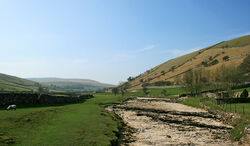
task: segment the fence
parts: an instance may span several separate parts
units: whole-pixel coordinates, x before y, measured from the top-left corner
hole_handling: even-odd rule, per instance
[[[208,101],[212,102],[215,105],[221,109],[219,110],[224,110],[226,112],[237,113],[246,115],[250,115],[250,98],[232,98],[216,99],[208,98],[204,98],[199,101],[203,102]]]

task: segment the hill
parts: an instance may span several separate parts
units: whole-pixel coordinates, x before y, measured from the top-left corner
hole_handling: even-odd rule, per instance
[[[29,78],[29,80],[30,80],[41,83],[41,84],[46,86],[50,89],[55,90],[75,91],[97,91],[112,87],[116,86],[115,85],[107,84],[98,82],[93,80],[85,79],[72,79],[54,78]]]
[[[37,84],[36,82],[20,78],[13,76],[8,75],[0,73],[0,91],[15,91],[26,92],[30,92],[38,89]]]
[[[162,81],[167,82],[168,80],[172,84],[180,84],[181,81],[184,74],[189,71],[196,68],[202,68],[207,70],[205,71],[209,71],[213,72],[219,69],[222,65],[227,66],[231,65],[236,67],[240,65],[243,61],[246,56],[250,55],[250,35],[245,36],[241,37],[231,40],[222,42],[206,48],[193,52],[183,56],[172,59],[153,68],[141,74],[134,78],[130,78],[129,81],[130,88],[137,88],[142,86],[142,84],[149,84],[153,85]]]

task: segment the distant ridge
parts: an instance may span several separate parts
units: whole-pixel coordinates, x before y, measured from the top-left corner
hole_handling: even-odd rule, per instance
[[[101,83],[97,81],[88,79],[72,79],[60,78],[52,77],[49,77],[45,78],[27,78],[30,80],[41,83],[42,84],[49,87],[51,89],[59,90],[76,91],[95,91],[102,90],[106,88],[115,87],[115,85],[108,84],[104,83]]]

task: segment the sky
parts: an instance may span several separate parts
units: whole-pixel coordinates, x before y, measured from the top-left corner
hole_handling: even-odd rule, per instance
[[[50,77],[73,78],[91,79],[106,83],[117,84],[122,81],[124,81],[130,76],[136,76],[157,65],[177,57],[222,41],[245,35],[250,34],[250,0],[21,0],[0,0],[0,72],[24,78],[37,77]]]

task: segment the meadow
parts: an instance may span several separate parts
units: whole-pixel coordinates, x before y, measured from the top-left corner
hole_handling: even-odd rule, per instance
[[[185,88],[181,88],[177,87],[179,88],[164,88],[166,91],[166,96],[165,96],[161,93],[163,89],[162,88],[150,89],[150,88],[148,89],[149,95],[149,96],[160,97],[165,97],[169,98],[174,97],[178,97],[180,93],[181,94],[185,94],[186,92]],[[136,90],[132,90],[128,91],[127,95],[134,96],[146,96],[143,91],[142,89],[138,89]]]
[[[118,128],[122,126],[122,122],[114,115],[105,111],[103,107],[113,104],[121,103],[126,97],[115,96],[113,95],[96,94],[94,98],[90,99],[83,103],[59,106],[45,107],[47,106],[39,107],[25,107],[19,108],[15,111],[6,111],[2,108],[0,111],[0,145],[10,144],[19,145],[109,145],[117,141],[116,133],[118,133],[120,129]]]

